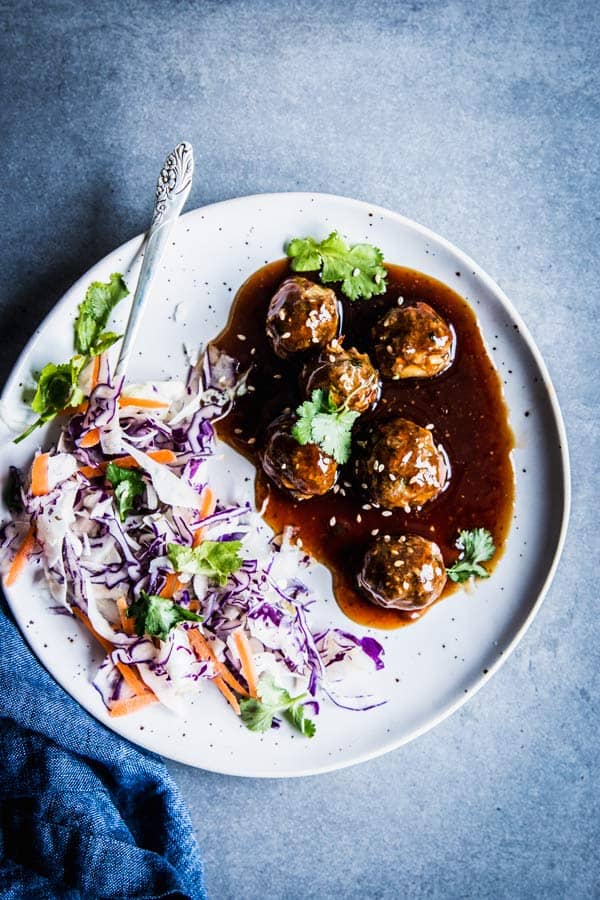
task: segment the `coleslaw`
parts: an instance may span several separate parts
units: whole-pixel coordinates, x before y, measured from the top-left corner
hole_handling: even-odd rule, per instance
[[[244,376],[237,376],[234,361],[210,348],[183,380],[127,385],[112,376],[108,353],[99,354],[80,374],[82,393],[90,399],[68,412],[56,443],[46,453],[37,453],[27,476],[13,469],[10,476],[11,518],[0,531],[0,562],[7,587],[18,578],[26,562],[42,573],[57,609],[78,616],[107,651],[92,682],[110,716],[128,714],[156,701],[178,713],[185,712],[188,695],[216,686],[250,730],[265,731],[285,718],[307,736],[314,734],[313,719],[323,702],[363,711],[386,702],[347,690],[354,675],[360,682],[383,667],[383,648],[373,637],[358,637],[337,627],[316,631],[310,625],[310,609],[317,599],[298,576],[310,561],[295,544],[291,528],[275,538],[248,502],[240,504],[215,495],[213,475],[220,462],[215,453],[214,421],[226,414],[237,391],[244,391]]]

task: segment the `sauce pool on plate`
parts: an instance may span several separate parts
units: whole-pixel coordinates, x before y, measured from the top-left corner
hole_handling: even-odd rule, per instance
[[[381,397],[376,407],[361,417],[354,430],[360,435],[399,415],[431,430],[436,445],[441,443],[448,458],[450,476],[447,488],[434,500],[407,514],[403,509],[374,509],[356,482],[351,461],[341,468],[338,491],[299,502],[278,488],[263,474],[259,454],[266,427],[286,409],[294,411],[304,398],[299,377],[306,358],[277,358],[266,335],[265,322],[270,299],[291,271],[287,258],[268,264],[252,275],[237,292],[227,325],[213,343],[238,361],[240,372],[250,368],[247,393],[237,397],[231,413],[216,426],[219,436],[256,465],[256,504],[275,533],[290,525],[305,551],[330,569],[337,603],[349,618],[365,626],[392,629],[412,622],[433,607],[411,612],[378,607],[359,592],[356,579],[366,550],[375,535],[417,534],[438,543],[448,567],[458,556],[455,544],[459,530],[483,527],[492,533],[497,553],[487,566],[489,572],[500,557],[510,526],[514,496],[514,475],[510,455],[514,443],[500,381],[485,347],[473,310],[455,291],[433,278],[415,270],[387,264],[388,286],[386,293],[368,300],[350,301],[332,284],[341,306],[341,329],[345,345],[372,354],[371,328],[384,312],[400,302],[409,305],[423,300],[447,321],[456,335],[454,360],[448,370],[432,378],[383,379]],[[440,601],[457,588],[448,580]],[[318,282],[316,272],[302,274]]]

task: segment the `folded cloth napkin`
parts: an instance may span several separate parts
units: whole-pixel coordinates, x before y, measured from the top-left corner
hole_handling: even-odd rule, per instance
[[[187,898],[199,900],[206,897],[199,851],[184,802],[159,758],[139,751],[94,720],[56,684],[28,649],[0,596],[0,898],[46,900],[50,898],[125,900],[146,898]]]

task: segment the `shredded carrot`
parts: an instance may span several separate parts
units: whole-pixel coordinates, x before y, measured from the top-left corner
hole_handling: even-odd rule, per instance
[[[91,479],[103,475],[106,468],[102,463],[100,466],[96,467],[90,466],[86,466],[80,467],[78,471],[86,478]]]
[[[203,489],[200,498],[199,514],[201,520],[206,518],[212,514],[216,507],[216,497],[214,491],[206,485]],[[204,529],[201,527],[196,530],[193,539],[193,547],[197,547],[202,542],[204,535]]]
[[[169,464],[176,461],[176,455],[172,450],[166,449],[151,451],[146,454],[152,459],[157,462],[165,464]],[[138,464],[132,456],[125,456],[112,461],[121,468],[133,468],[138,467]]]
[[[165,579],[165,583],[159,594],[160,597],[171,599],[177,591],[181,589],[182,585],[175,573],[168,573]]]
[[[151,699],[147,702],[154,702],[158,699],[154,693],[143,681],[132,666],[119,662],[114,663],[128,685],[133,690],[136,695],[141,695],[148,694]],[[96,631],[85,613],[77,607],[73,607],[73,613],[86,627],[101,645],[105,651],[109,654],[116,648],[105,638]]]
[[[116,604],[119,612],[121,628],[124,633],[130,636],[132,636],[134,632],[134,620],[127,615],[128,607],[125,597],[122,596],[117,599]]]
[[[121,395],[118,402],[120,407],[134,406],[139,408],[154,409],[168,409],[170,404],[161,401],[143,398],[139,398],[131,396],[127,396]]]
[[[215,684],[230,704],[237,715],[240,715],[240,707],[237,699],[231,690],[220,676],[213,679]]]
[[[164,464],[172,464],[176,459],[176,455],[172,450],[166,449],[150,451],[147,455],[155,461]],[[80,467],[78,471],[86,478],[91,479],[103,475],[110,463],[106,461],[99,464],[97,467],[87,466]],[[125,456],[112,460],[114,464],[122,468],[135,468],[139,467],[135,459],[131,456]]]
[[[80,447],[85,448],[90,448],[96,446],[100,441],[100,428],[93,428],[82,437],[80,441]]]
[[[34,496],[41,496],[49,493],[50,489],[48,479],[48,467],[49,453],[40,453],[34,458],[31,470],[31,491]]]
[[[12,586],[17,580],[21,574],[30,555],[35,545],[35,531],[33,523],[29,529],[13,560],[4,581],[6,587]]]
[[[233,633],[233,639],[240,658],[241,666],[241,671],[248,685],[250,696],[256,698],[258,694],[258,680],[254,661],[249,641],[244,630],[240,628]]]
[[[93,362],[91,377],[90,388],[90,394],[92,390],[93,391],[97,384],[98,384],[101,358],[100,353],[94,357]]]
[[[245,697],[249,696],[248,692],[237,680],[230,672],[225,665],[218,660],[208,643],[204,637],[196,627],[187,631],[188,639],[196,656],[200,660],[210,660],[213,664],[218,677],[225,682],[238,693]],[[215,684],[218,678],[215,678]]]
[[[137,694],[130,697],[116,700],[109,709],[109,717],[117,717],[134,713],[152,703],[157,701],[156,695],[150,693]]]

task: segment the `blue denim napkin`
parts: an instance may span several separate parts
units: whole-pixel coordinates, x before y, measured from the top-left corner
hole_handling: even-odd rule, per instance
[[[201,900],[206,897],[199,851],[185,805],[159,758],[142,753],[94,720],[57,685],[29,651],[0,596],[0,897],[18,900],[96,898],[131,900],[144,898],[187,898]]]

